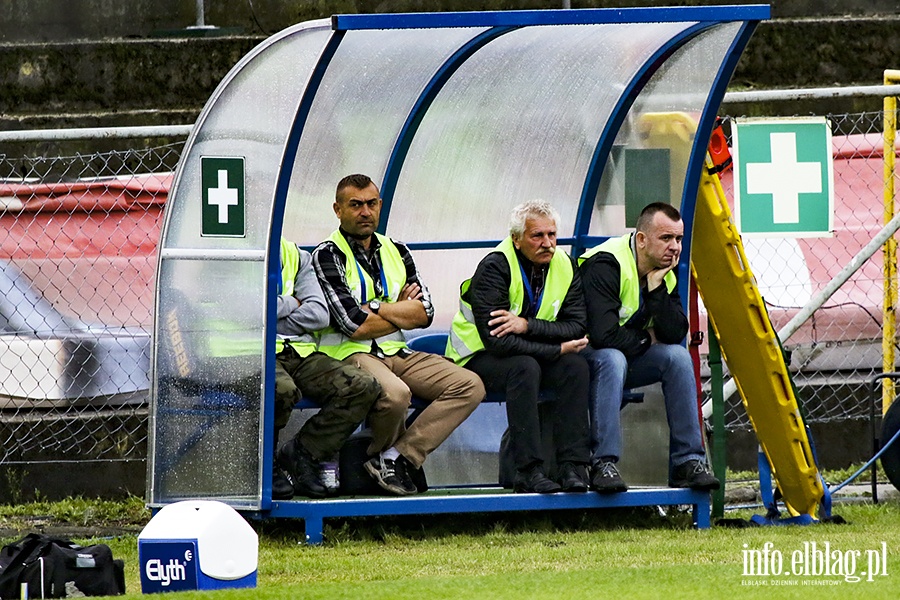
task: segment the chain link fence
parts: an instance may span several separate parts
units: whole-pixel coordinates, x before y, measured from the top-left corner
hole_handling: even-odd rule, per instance
[[[50,144],[37,156],[25,151],[0,154],[0,464],[24,464],[54,461],[117,461],[146,459],[148,376],[157,243],[165,200],[184,141],[154,145],[143,139],[130,141],[125,149],[63,152],[66,143]],[[882,113],[830,114],[835,154],[835,237],[805,240],[765,239],[745,240],[748,256],[777,331],[880,230],[883,218]],[[871,396],[867,383],[881,368],[882,260],[878,252],[785,343],[803,410],[810,422],[867,418]],[[738,395],[726,399],[728,429],[748,429],[750,425]],[[708,369],[703,355],[704,391],[709,394]],[[727,172],[722,179],[730,198],[731,180]],[[725,130],[728,135],[733,117],[726,117]]]
[[[883,228],[883,112],[872,112],[826,115],[832,128],[834,165],[834,237],[801,239],[769,238],[744,238],[745,250],[774,327],[777,332],[858,253]],[[872,396],[870,381],[882,368],[883,257],[880,251],[866,261],[800,329],[782,343],[790,360],[790,369],[801,409],[809,424],[852,419],[868,419]],[[726,428],[733,430],[752,428],[739,395],[734,393],[726,402]],[[730,202],[733,198],[731,175],[726,172],[722,181]],[[729,141],[734,117],[725,117],[724,128]],[[877,414],[881,414],[881,396],[875,399]],[[704,380],[704,388],[709,400],[709,380]]]
[[[0,368],[0,464],[26,464],[61,461],[111,461],[146,459],[150,343],[157,247],[163,207],[184,141],[154,146],[131,140],[126,143],[98,139],[87,142],[45,141],[38,144],[8,143],[6,154],[0,155]],[[84,152],[84,146],[125,147]],[[46,149],[35,156],[33,148]],[[18,145],[21,152],[8,151]]]

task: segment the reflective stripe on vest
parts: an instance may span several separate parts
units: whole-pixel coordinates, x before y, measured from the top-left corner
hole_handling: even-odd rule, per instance
[[[339,360],[359,352],[370,352],[373,340],[385,355],[393,355],[407,346],[401,330],[372,340],[354,340],[339,330],[329,326],[321,332],[318,345],[318,350]],[[378,233],[374,234],[380,243],[379,254],[382,273],[383,295],[379,299],[383,302],[396,302],[407,278],[406,266],[397,248],[389,238]],[[369,274],[358,264],[346,239],[339,230],[332,233],[329,238],[345,255],[345,280],[352,293],[362,305],[376,298],[374,282]]]
[[[295,281],[300,265],[300,251],[296,244],[282,238],[280,245],[281,277],[281,284],[280,295],[293,295]],[[301,357],[305,357],[312,353],[316,350],[316,343],[311,333],[300,336],[296,336],[288,341]],[[275,350],[278,354],[283,349],[284,341],[283,337],[276,337]]]
[[[469,288],[471,279],[467,279],[460,287],[459,309],[452,321],[445,354],[459,365],[464,365],[475,353],[484,349],[484,344],[475,326],[474,317],[470,304],[463,299]],[[551,260],[545,286],[540,298],[534,301],[539,302],[536,318],[548,321],[555,321],[572,281],[573,271],[571,260],[563,251],[556,251]],[[521,313],[524,304],[525,284],[522,274],[522,270],[511,237],[507,237],[494,249],[504,254],[510,269],[511,277],[508,294],[510,305],[509,311],[517,315]]]
[[[619,296],[621,303],[618,316],[618,323],[621,327],[633,316],[640,306],[640,278],[638,274],[636,261],[631,246],[631,233],[617,238],[612,238],[589,250],[578,259],[578,264],[582,265],[586,260],[600,252],[610,253],[616,260],[620,267],[620,287]],[[676,277],[673,271],[669,271],[664,278],[668,292],[671,293],[676,284]],[[647,327],[651,326],[652,321],[647,323]]]
[[[263,342],[260,330],[248,330],[240,325],[231,321],[223,319],[209,319],[210,328],[208,334],[208,347],[209,357],[220,358],[255,355],[261,355],[263,350]]]

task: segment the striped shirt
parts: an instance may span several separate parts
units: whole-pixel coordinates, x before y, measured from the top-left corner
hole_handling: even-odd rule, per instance
[[[333,241],[325,240],[313,251],[313,261],[317,275],[324,293],[331,317],[331,325],[349,337],[365,322],[369,313],[361,309],[362,299],[353,295],[347,283],[345,273],[346,257]],[[377,237],[372,236],[370,248],[366,250],[360,242],[341,231],[353,252],[355,260],[369,275],[374,283],[376,296],[380,298],[383,294],[381,274],[381,263],[378,251],[381,245]],[[431,303],[430,293],[422,281],[408,247],[402,243],[392,240],[397,248],[407,271],[406,284],[418,284],[422,292],[422,299]],[[429,326],[433,318],[433,308],[428,308],[426,312]]]

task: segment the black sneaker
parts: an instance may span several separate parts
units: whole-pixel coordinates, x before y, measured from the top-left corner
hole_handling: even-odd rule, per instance
[[[559,469],[559,473],[558,482],[561,487],[563,492],[574,492],[579,493],[588,491],[589,487],[586,469],[584,465],[578,465],[566,462],[561,465]]]
[[[595,464],[592,468],[591,481],[591,488],[600,493],[618,493],[627,491],[627,485],[621,477],[618,471],[615,463],[607,461]]]
[[[516,493],[553,493],[562,491],[562,487],[557,483],[546,477],[540,466],[536,466],[526,471],[518,471],[516,474],[513,487]]]
[[[416,494],[418,490],[409,477],[405,468],[405,458],[401,456],[396,460],[384,459],[379,455],[368,460],[364,465],[365,469],[376,482],[385,490],[395,495],[404,496]]]
[[[697,460],[690,460],[675,467],[669,481],[669,487],[682,488],[690,488],[696,490],[705,491],[718,490],[721,482],[712,475],[703,461]]]
[[[292,483],[283,469],[276,464],[273,466],[272,477],[272,500],[280,500],[291,499],[294,495],[294,488]]]
[[[286,471],[293,484],[294,494],[315,498],[326,498],[328,489],[323,485],[319,474],[320,466],[295,438],[282,445],[277,455],[277,465]]]

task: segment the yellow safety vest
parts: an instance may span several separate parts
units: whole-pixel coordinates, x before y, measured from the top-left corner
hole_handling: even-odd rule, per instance
[[[210,358],[222,358],[255,355],[260,355],[263,348],[262,337],[257,330],[248,330],[230,320],[222,319],[209,319],[208,351]]]
[[[371,340],[353,340],[337,328],[329,327],[321,332],[318,346],[318,350],[341,361],[354,353],[370,352],[373,340],[385,355],[392,355],[406,347],[403,333],[399,331]],[[374,233],[380,243],[379,254],[381,263],[383,295],[379,300],[389,303],[398,301],[400,290],[405,286],[407,277],[406,266],[395,244],[388,237]],[[369,274],[358,264],[348,243],[338,229],[329,236],[329,240],[336,244],[345,256],[345,274],[346,282],[354,296],[359,298],[362,305],[376,298],[374,282]]]
[[[281,293],[285,295],[293,295],[295,279],[300,266],[300,253],[296,244],[283,238],[280,243],[281,271],[282,288]],[[316,351],[317,344],[312,334],[307,334],[298,339],[289,340],[289,345],[294,348],[301,357],[305,357]],[[281,352],[284,344],[282,338],[276,338],[276,353]]]
[[[631,234],[625,234],[624,236],[612,238],[589,250],[577,259],[579,266],[591,257],[600,252],[606,252],[612,255],[620,265],[620,288],[619,297],[622,304],[619,310],[618,322],[621,327],[636,313],[640,305],[640,278],[638,274],[636,261],[631,246]],[[676,277],[673,271],[669,271],[664,278],[667,290],[670,294],[676,285]],[[653,324],[651,320],[646,326],[649,327]]]
[[[458,364],[463,365],[485,347],[476,327],[471,306],[464,298],[471,282],[471,278],[461,283],[459,309],[453,319],[444,354]],[[546,283],[539,302],[536,318],[549,321],[555,321],[573,279],[572,263],[567,254],[561,251],[556,251],[551,259]],[[523,270],[516,254],[511,237],[507,237],[494,249],[504,254],[510,267],[511,279],[508,293],[510,304],[509,311],[517,315],[521,314],[524,300],[524,283]]]

